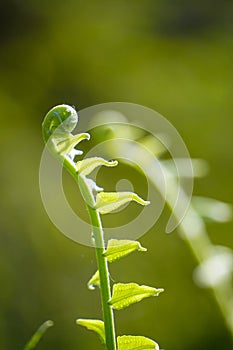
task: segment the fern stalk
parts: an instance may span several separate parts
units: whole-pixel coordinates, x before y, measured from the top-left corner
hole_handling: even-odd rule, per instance
[[[93,229],[93,236],[95,241],[96,247],[96,256],[99,273],[100,279],[100,288],[102,305],[103,321],[104,319],[106,342],[106,348],[109,350],[116,350],[115,330],[114,317],[112,308],[108,303],[111,298],[111,292],[109,275],[107,259],[103,255],[105,251],[104,242],[104,234],[101,219],[99,213],[94,209],[88,206],[88,210],[90,219]]]

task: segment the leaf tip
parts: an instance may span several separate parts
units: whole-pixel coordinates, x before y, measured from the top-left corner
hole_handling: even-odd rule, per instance
[[[95,286],[92,284],[87,284],[88,290],[92,290],[91,291],[95,290]]]
[[[146,252],[147,250],[147,248],[140,246],[138,250],[142,252]]]
[[[150,204],[150,201],[149,200],[145,200],[139,196],[135,193],[132,193],[132,200],[133,200],[140,204],[144,206],[146,206]]]
[[[157,296],[161,293],[165,291],[163,288],[157,288],[159,289],[155,289],[155,296]]]
[[[87,285],[88,289],[92,291],[96,289],[96,287],[99,287],[100,286],[100,282],[99,271],[98,269],[88,282]]]
[[[109,165],[113,166],[117,166],[118,165],[118,161],[116,160],[111,160],[110,162],[109,160]]]
[[[49,328],[53,326],[54,326],[54,322],[52,320],[48,320],[43,324],[47,327],[45,328]]]

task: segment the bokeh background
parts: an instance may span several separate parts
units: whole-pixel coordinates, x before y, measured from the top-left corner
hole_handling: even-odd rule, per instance
[[[1,123],[0,186],[1,190],[0,219],[0,349],[22,349],[32,333],[46,319],[54,319],[55,327],[49,331],[39,345],[37,349],[102,349],[96,336],[75,325],[74,320],[78,317],[100,317],[99,293],[86,290],[86,283],[96,268],[94,251],[90,248],[74,243],[57,231],[47,216],[41,201],[38,182],[38,170],[43,144],[41,136],[41,122],[48,109],[59,103],[70,103],[79,109],[103,102],[122,101],[137,103],[155,109],[166,117],[178,130],[186,143],[192,157],[205,158],[209,163],[210,171],[207,177],[196,182],[194,194],[213,197],[229,203],[233,200],[232,180],[233,44],[232,36],[233,4],[231,0],[185,0],[84,1],[78,0],[56,1],[0,0],[0,112]],[[166,293],[154,300],[149,299],[120,312],[116,312],[117,331],[121,334],[141,334],[156,339],[165,350],[223,349],[232,350],[232,340],[223,318],[210,291],[201,289],[194,284],[192,275],[196,262],[185,243],[175,232],[171,235],[165,235],[163,221],[142,237],[141,242],[150,250],[144,255],[133,255],[117,263],[113,269],[113,277],[121,281],[131,281],[165,288]],[[233,248],[232,222],[222,224],[207,223],[210,238],[215,243]]]

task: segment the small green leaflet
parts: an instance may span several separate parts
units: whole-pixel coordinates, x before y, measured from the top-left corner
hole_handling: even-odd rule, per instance
[[[98,334],[99,337],[102,343],[105,344],[105,335],[104,322],[100,320],[88,319],[77,319],[76,322],[77,324],[87,328],[89,330],[93,331]]]
[[[157,343],[150,339],[142,336],[129,336],[123,335],[125,336],[118,336],[117,338],[118,350],[148,350],[150,349],[159,350],[159,347]]]
[[[116,161],[108,161],[102,158],[98,157],[91,157],[93,158],[88,158],[84,159],[81,161],[77,162],[76,166],[79,173],[80,173],[85,176],[87,176],[88,175],[98,167],[103,165],[109,167],[113,167],[117,165],[119,163]]]
[[[58,151],[61,155],[70,154],[70,153],[74,148],[77,145],[82,141],[85,140],[90,140],[90,135],[87,133],[83,133],[75,135],[69,134],[68,134],[66,138],[62,137],[59,134],[56,136],[56,130],[51,138],[53,138],[55,135],[55,138],[58,137],[62,140],[59,142],[57,142],[57,147]]]
[[[141,245],[138,241],[126,240],[122,240],[112,239],[108,241],[107,249],[104,254],[105,258],[106,256],[107,258],[110,263],[123,257],[137,250],[140,251],[147,251],[147,249],[142,247]]]
[[[100,213],[101,214],[106,214],[111,212],[119,208],[125,204],[134,201],[144,206],[149,204],[151,202],[147,201],[146,201],[141,198],[136,194],[132,192],[101,192],[97,194],[96,199],[96,208]]]
[[[49,320],[45,322],[38,328],[38,329],[24,348],[24,350],[30,350],[34,349],[44,334],[47,330],[49,328],[53,326],[53,321]]]
[[[98,287],[100,286],[100,282],[99,271],[98,269],[88,282],[87,285],[89,290],[93,290],[96,288],[94,287]]]
[[[122,240],[112,239],[108,241],[107,249],[103,255],[107,258],[108,262],[111,263],[133,252],[137,250],[140,251],[147,251],[147,249],[141,246],[140,242],[131,240]],[[89,290],[94,290],[95,288],[100,286],[99,272],[98,269],[88,282],[87,285]]]
[[[151,287],[143,285],[139,285],[135,283],[118,283],[113,285],[113,294],[111,300],[109,301],[110,305],[112,305],[114,309],[119,310],[124,308],[127,307],[132,304],[140,301],[145,298],[152,296],[158,296],[162,291],[163,293],[164,289],[158,289]]]

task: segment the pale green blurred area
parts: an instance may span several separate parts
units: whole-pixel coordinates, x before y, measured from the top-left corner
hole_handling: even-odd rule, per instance
[[[231,203],[233,193],[232,189],[233,63],[232,17],[233,7],[231,1],[156,1],[151,0],[139,1],[32,1],[1,0],[0,5],[0,33],[1,53],[0,57],[1,159],[0,276],[1,285],[0,298],[0,348],[5,349],[21,349],[33,332],[45,319],[51,319],[56,323],[39,345],[37,349],[102,349],[96,336],[76,326],[74,320],[78,317],[101,318],[99,293],[87,291],[86,283],[96,268],[94,251],[90,248],[74,243],[58,232],[48,218],[41,201],[38,182],[38,170],[43,144],[41,134],[41,122],[48,109],[59,103],[68,103],[80,109],[98,103],[114,101],[125,101],[144,105],[160,112],[177,128],[187,145],[192,157],[204,158],[209,162],[210,172],[207,177],[196,182],[194,193],[203,196],[208,196]],[[148,249],[148,253],[133,255],[111,266],[113,280],[125,282],[133,281],[165,288],[165,293],[158,298],[144,301],[116,314],[117,330],[119,334],[140,334],[153,338],[166,350],[220,349],[227,350],[232,349],[232,341],[210,291],[198,288],[193,282],[192,275],[196,263],[185,244],[176,233],[167,236],[163,231],[169,214],[165,212],[159,223],[140,240]],[[207,223],[212,242],[233,248],[232,227],[231,223]],[[140,186],[140,178],[134,177],[135,187]],[[118,170],[109,169],[112,173]]]

